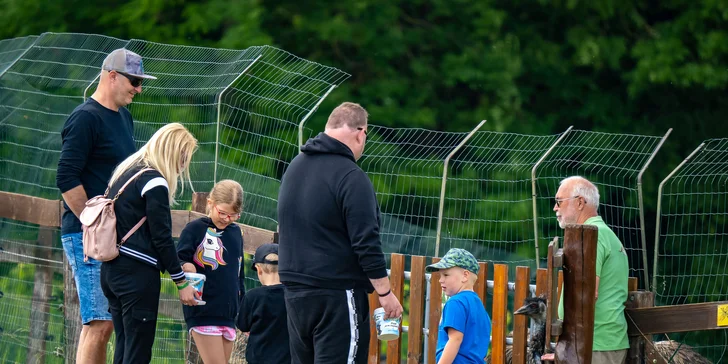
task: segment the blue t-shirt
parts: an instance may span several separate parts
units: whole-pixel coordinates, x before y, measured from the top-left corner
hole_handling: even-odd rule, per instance
[[[439,361],[441,357],[448,339],[447,328],[451,328],[463,333],[463,339],[456,357],[453,363],[482,363],[487,354],[490,342],[491,326],[491,321],[480,299],[474,291],[462,291],[448,299],[444,307],[442,317],[440,321],[436,354],[436,360]]]

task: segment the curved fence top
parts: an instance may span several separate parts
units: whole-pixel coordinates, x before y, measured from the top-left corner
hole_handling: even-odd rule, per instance
[[[191,167],[194,188],[205,191],[210,189],[215,180],[225,177],[237,178],[251,171],[235,162],[236,153],[248,151],[259,157],[270,158],[273,165],[292,159],[295,139],[286,134],[278,138],[261,138],[278,130],[290,130],[314,110],[330,90],[346,80],[350,75],[335,68],[309,61],[270,46],[259,46],[238,50],[172,45],[136,40],[126,40],[91,34],[46,33],[36,36],[3,41],[0,45],[0,63],[6,68],[0,79],[0,126],[4,135],[1,146],[3,162],[18,172],[0,177],[0,189],[49,198],[59,198],[55,183],[55,170],[60,151],[60,132],[67,117],[97,86],[101,63],[110,51],[123,47],[138,53],[143,57],[146,71],[159,79],[145,81],[141,92],[128,107],[135,121],[135,138],[139,147],[161,126],[170,122],[181,122],[199,139],[200,147]],[[247,192],[253,196],[270,194],[251,185]],[[255,206],[248,211],[253,216],[267,214],[255,211]],[[190,202],[189,190],[179,201]],[[245,138],[244,133],[254,133],[252,138]],[[276,178],[274,172],[266,177]]]

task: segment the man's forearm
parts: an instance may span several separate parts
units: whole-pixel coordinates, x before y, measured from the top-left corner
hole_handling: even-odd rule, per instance
[[[391,290],[390,282],[387,276],[382,278],[374,279],[370,278],[370,282],[371,282],[376,292],[381,295],[386,293]]]
[[[64,200],[76,217],[79,217],[81,212],[82,212],[88,199],[85,189],[82,185],[78,185],[62,194]]]

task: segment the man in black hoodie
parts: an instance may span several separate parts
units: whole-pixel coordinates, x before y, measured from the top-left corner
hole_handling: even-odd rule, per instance
[[[398,299],[391,291],[379,235],[380,213],[372,183],[356,162],[362,155],[367,135],[367,111],[358,104],[345,102],[332,111],[324,132],[309,140],[301,149],[302,153],[294,158],[282,178],[278,203],[279,241],[279,276],[284,285],[292,363],[366,363],[369,343],[369,307],[367,294],[376,291],[387,318],[401,316],[402,307]]]

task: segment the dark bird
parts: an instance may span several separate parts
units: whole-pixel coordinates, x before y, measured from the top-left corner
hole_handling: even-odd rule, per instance
[[[531,326],[529,330],[529,335],[527,347],[527,353],[526,362],[529,364],[541,364],[541,357],[544,353],[546,331],[546,324],[547,302],[544,297],[531,297],[524,300],[524,305],[515,311],[513,315],[525,315],[531,318]],[[509,344],[505,351],[505,364],[512,364],[513,348]],[[490,353],[485,359],[487,363],[492,363]]]
[[[527,349],[527,363],[532,364],[541,364],[541,357],[544,353],[546,334],[547,300],[543,297],[531,297],[525,299],[523,306],[514,312],[514,315],[525,315],[531,318],[531,327],[529,331],[529,335]]]

